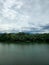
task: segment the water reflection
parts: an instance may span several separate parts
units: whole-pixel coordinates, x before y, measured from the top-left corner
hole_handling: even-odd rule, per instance
[[[49,45],[47,44],[39,44],[31,45],[27,45],[13,44],[4,44],[0,43],[0,64],[3,65],[48,65],[49,63]]]

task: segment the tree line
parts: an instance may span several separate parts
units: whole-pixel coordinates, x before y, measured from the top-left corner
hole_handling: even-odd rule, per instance
[[[19,33],[6,33],[0,34],[0,42],[5,42],[3,41],[7,42],[5,41],[9,42],[7,41],[12,42],[49,42],[49,33],[41,34],[29,34],[21,32]]]

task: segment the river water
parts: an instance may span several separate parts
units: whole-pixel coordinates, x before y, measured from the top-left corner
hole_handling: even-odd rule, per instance
[[[7,44],[3,43],[0,43],[0,65],[49,65],[49,45],[47,44],[23,44],[25,45],[20,44],[16,43],[18,44],[10,43],[12,44],[5,43]]]

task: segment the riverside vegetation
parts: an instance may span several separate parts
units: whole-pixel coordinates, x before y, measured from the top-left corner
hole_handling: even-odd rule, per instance
[[[19,33],[6,33],[0,34],[0,42],[49,42],[49,33],[41,34],[29,34],[21,32]]]

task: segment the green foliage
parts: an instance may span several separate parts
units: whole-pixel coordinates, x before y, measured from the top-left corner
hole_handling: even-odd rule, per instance
[[[9,42],[7,41],[12,42],[18,42],[16,41],[21,42],[49,42],[49,33],[47,34],[27,34],[22,32],[20,33],[10,33],[6,34],[8,33],[0,34],[0,39],[1,43],[3,40],[3,42],[5,41]]]

